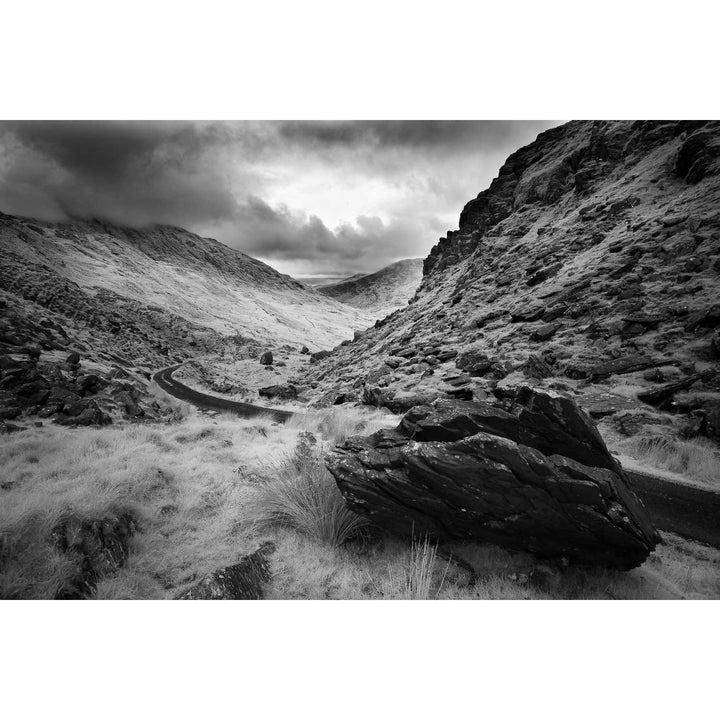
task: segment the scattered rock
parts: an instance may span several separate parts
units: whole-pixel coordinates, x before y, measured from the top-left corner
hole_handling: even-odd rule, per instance
[[[597,392],[584,395],[578,401],[581,407],[593,418],[598,419],[616,414],[620,412],[629,411],[637,409],[639,404],[636,400],[609,392]]]
[[[531,341],[544,342],[552,338],[561,326],[561,323],[545,323],[534,329],[530,336]]]
[[[452,349],[447,350],[443,350],[437,353],[436,357],[441,364],[457,357],[459,351]]]
[[[40,345],[32,343],[33,344],[27,344],[23,349],[24,352],[32,358],[36,359],[40,357],[42,352],[42,349]]]
[[[280,384],[259,388],[258,391],[259,395],[266,398],[282,400],[295,400],[299,394],[296,386],[289,383],[285,384]]]
[[[260,356],[259,360],[260,364],[268,366],[273,364],[273,353],[269,350],[265,350]]]
[[[532,304],[520,306],[511,312],[511,322],[515,323],[520,322],[533,322],[539,320],[543,315],[545,311],[545,305],[538,303],[530,303]]]
[[[108,382],[95,374],[89,374],[78,378],[78,385],[82,391],[96,392],[103,387],[107,386]]]
[[[66,359],[66,362],[71,365],[78,365],[80,362],[80,354],[74,351],[69,353]]]
[[[487,354],[477,349],[470,349],[457,356],[455,363],[456,367],[474,376],[479,376],[484,374],[490,370],[494,361],[490,359]]]
[[[98,580],[102,577],[114,574],[126,561],[129,555],[129,541],[138,528],[138,522],[128,511],[96,519],[69,518],[61,521],[50,532],[56,548],[74,560],[76,571],[57,592],[56,599],[83,599],[92,595]]]
[[[700,310],[689,315],[685,325],[685,330],[693,332],[701,328],[714,328],[720,325],[720,304],[715,304],[708,308]]]
[[[525,363],[522,365],[521,370],[526,377],[538,379],[543,379],[551,377],[554,375],[553,368],[541,358],[536,355],[530,355]]]
[[[570,363],[564,372],[567,376],[573,378],[589,378],[594,381],[615,375],[632,373],[648,368],[671,364],[667,359],[632,354],[611,360],[604,361],[584,366]]]
[[[708,379],[714,375],[714,371],[707,371],[694,374],[679,381],[668,383],[658,388],[638,393],[638,399],[646,403],[661,409],[665,409],[669,407],[675,394],[690,387],[695,383],[701,380]]]
[[[17,425],[12,423],[5,422],[4,420],[0,419],[0,435],[9,434],[26,430],[24,426]]]
[[[688,214],[680,214],[678,215],[668,216],[664,218],[662,222],[665,227],[673,227],[680,224],[684,222],[688,219]]]
[[[310,362],[315,363],[321,360],[330,356],[331,352],[326,350],[322,350],[311,354],[310,357]]]
[[[333,405],[338,405],[360,401],[356,393],[348,392],[337,395],[333,401]]]
[[[178,595],[176,599],[187,600],[261,600],[264,596],[264,589],[271,576],[270,564],[268,556],[275,552],[275,545],[271,542],[265,542],[254,552],[244,557],[236,564],[220,569],[205,577],[194,586]]]

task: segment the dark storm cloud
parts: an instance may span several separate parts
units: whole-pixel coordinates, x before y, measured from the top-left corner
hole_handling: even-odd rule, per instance
[[[86,173],[91,177],[105,179],[117,178],[118,174],[125,173],[131,160],[138,158],[150,158],[155,148],[166,138],[171,137],[178,132],[173,128],[154,123],[101,122],[91,121],[75,122],[65,121],[8,122],[6,130],[13,133],[21,143],[55,160],[67,168]]]
[[[270,261],[350,271],[371,270],[398,258],[423,255],[467,200],[485,187],[505,157],[552,123],[422,121],[198,122],[0,122],[0,211],[57,221],[69,217],[97,217],[128,225],[169,223],[214,236],[232,246]]]
[[[537,127],[538,123],[494,121],[417,121],[308,121],[284,122],[280,124],[280,135],[287,140],[301,144],[339,146],[376,145],[381,147],[456,150],[466,150],[469,142],[482,142],[490,145],[507,141],[515,136],[523,125]]]
[[[21,122],[0,124],[0,139],[6,159],[4,170],[0,175],[0,204],[10,198],[14,207],[5,210],[33,216],[45,214],[50,220],[66,217],[103,217],[119,223],[139,225],[155,222],[190,224],[228,217],[235,211],[236,201],[229,191],[222,169],[203,163],[203,154],[226,141],[218,127],[203,128],[185,123],[135,122],[68,122]],[[16,192],[19,185],[28,195]]]

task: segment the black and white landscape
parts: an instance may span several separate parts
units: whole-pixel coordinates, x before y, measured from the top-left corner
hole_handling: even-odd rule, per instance
[[[0,598],[449,599],[720,598],[720,123],[698,121],[456,122],[0,122]]]

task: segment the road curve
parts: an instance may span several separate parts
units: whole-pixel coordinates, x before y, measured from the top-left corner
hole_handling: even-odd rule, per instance
[[[187,386],[172,377],[173,372],[179,368],[179,364],[161,370],[154,374],[153,379],[163,390],[174,397],[189,403],[201,409],[235,413],[241,417],[253,417],[262,416],[269,417],[278,422],[285,422],[296,413],[293,412],[258,406],[243,402],[232,401],[202,393]]]
[[[649,474],[625,470],[633,489],[642,500],[653,522],[658,529],[674,533],[680,536],[720,548],[720,493],[672,482]],[[245,417],[268,416],[279,422],[285,422],[296,413],[253,405],[248,403],[232,401],[205,394],[192,389],[172,377],[172,373],[181,366],[176,365],[159,371],[153,377],[156,383],[169,394],[202,409],[229,412]]]

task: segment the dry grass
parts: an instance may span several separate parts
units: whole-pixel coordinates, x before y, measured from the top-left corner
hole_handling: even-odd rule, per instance
[[[97,429],[71,429],[51,425],[0,438],[0,463],[4,469],[0,489],[0,597],[52,597],[77,570],[74,560],[56,549],[50,534],[61,519],[94,519],[130,512],[139,521],[139,530],[131,540],[129,560],[121,569],[98,580],[95,598],[170,598],[207,573],[233,563],[264,540],[272,539],[278,547],[272,558],[273,578],[266,592],[270,598],[334,598],[379,599],[384,597],[493,598],[720,598],[720,551],[665,535],[665,542],[642,567],[628,573],[574,569],[548,572],[531,557],[485,545],[412,543],[377,532],[352,538],[357,533],[319,459],[325,447],[355,432],[366,432],[396,422],[378,413],[350,408],[336,408],[280,425],[263,418],[241,420],[233,416],[209,416],[190,412],[177,422],[152,425],[120,425]],[[443,558],[449,553],[464,560],[475,570],[472,574]],[[258,515],[282,519],[283,523],[258,522]],[[284,510],[271,505],[284,493]],[[288,449],[299,446],[302,452],[288,458]],[[308,432],[317,434],[317,445],[311,447]],[[287,520],[305,516],[304,523]]]
[[[686,440],[670,439],[658,436],[637,436],[616,442],[614,449],[639,461],[651,468],[677,474],[711,487],[720,488],[720,450],[711,441],[702,439]]]
[[[242,514],[249,478],[261,472],[266,459],[281,455],[292,434],[267,432],[268,424],[192,416],[178,424],[74,430],[50,426],[3,439],[0,460],[5,468],[4,490],[0,491],[0,533],[9,552],[0,571],[0,596],[49,597],[64,573],[49,534],[63,516],[100,517],[120,509],[133,512],[142,530],[133,538],[128,566],[121,573],[129,583],[113,582],[113,597],[164,597],[168,589],[190,581],[197,575],[234,562],[250,546],[250,527]],[[99,596],[106,592],[102,582],[98,587]]]
[[[287,423],[288,428],[300,431],[307,431],[320,436],[329,444],[338,444],[344,442],[349,436],[357,434],[368,435],[373,433],[380,429],[397,427],[399,420],[398,416],[392,414],[387,411],[351,406],[339,406],[320,409],[305,414],[293,416]]]
[[[406,562],[397,567],[391,567],[382,583],[382,596],[388,599],[423,600],[437,599],[442,589],[450,562],[445,566],[443,574],[438,583],[436,577],[438,573],[437,562],[437,547],[427,537],[421,541],[412,538],[411,546]]]

